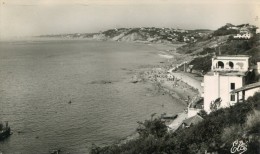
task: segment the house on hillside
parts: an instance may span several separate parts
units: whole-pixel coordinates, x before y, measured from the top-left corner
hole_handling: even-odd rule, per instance
[[[235,26],[232,26],[227,28],[229,31],[229,29],[238,30],[239,28]]]
[[[258,27],[256,30],[256,34],[259,34],[260,33],[260,29]]]
[[[222,107],[228,107],[238,102],[242,99],[243,101],[247,97],[252,96],[255,91],[256,93],[258,87],[260,86],[259,82],[260,62],[257,63],[257,65],[251,65],[250,60],[251,57],[246,55],[234,55],[230,56],[219,56],[212,58],[212,62],[211,71],[204,75],[204,83],[201,84],[204,86],[204,92],[201,97],[204,97],[204,110],[209,113],[210,112],[218,109]],[[248,86],[253,83],[257,85]]]
[[[253,34],[251,30],[249,29],[253,29],[248,26],[246,27],[244,27],[240,28],[239,33],[237,35],[233,36],[235,40],[236,39],[249,39],[254,36],[253,35]]]
[[[247,33],[241,33],[234,36],[233,35],[234,39],[249,39],[254,36],[253,35],[252,33],[245,32]]]

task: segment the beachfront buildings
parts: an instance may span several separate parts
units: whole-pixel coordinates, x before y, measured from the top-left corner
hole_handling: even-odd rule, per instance
[[[244,55],[235,55],[230,56],[218,56],[212,58],[212,62],[211,71],[204,75],[204,83],[201,84],[204,86],[204,92],[202,95],[204,98],[204,110],[209,113],[214,110],[218,109],[222,107],[227,107],[234,104],[240,100],[244,100],[248,97],[253,95],[252,93],[260,90],[259,77],[260,63],[256,63],[258,64],[255,68],[251,67],[250,62],[250,56]],[[252,91],[245,95],[247,90]],[[246,86],[251,85],[251,88],[250,86],[246,88]]]

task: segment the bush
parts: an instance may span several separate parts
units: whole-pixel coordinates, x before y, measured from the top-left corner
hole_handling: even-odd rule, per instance
[[[151,135],[156,137],[157,138],[163,137],[167,132],[167,127],[163,121],[160,120],[162,119],[156,118],[154,120],[150,119],[152,120],[145,120],[145,122],[138,122],[139,126],[137,129],[137,131],[139,134],[141,138],[145,138]]]
[[[237,30],[233,29],[226,29],[229,27],[226,25],[222,27],[213,32],[213,36],[220,36],[227,35],[236,34],[239,32]]]
[[[201,110],[198,114],[199,115],[203,118],[205,118],[207,116],[207,112],[205,110]]]
[[[200,55],[208,54],[216,52],[215,51],[215,49],[211,48],[203,48],[203,50],[204,51],[200,52]]]
[[[229,153],[233,142],[238,139],[244,139],[245,133],[248,140],[247,149],[246,153],[250,154],[259,153],[259,132],[260,122],[259,118],[260,114],[259,111],[255,111],[257,106],[260,104],[260,93],[256,93],[253,97],[251,97],[244,103],[239,103],[229,108],[220,109],[205,116],[203,121],[187,129],[179,129],[173,133],[167,133],[165,124],[158,119],[147,120],[144,122],[139,122],[139,126],[137,130],[141,137],[130,141],[122,145],[114,145],[101,148],[96,146],[91,150],[91,154],[112,154],[116,153],[129,154],[135,153],[146,154],[156,154],[175,153],[192,154],[203,153],[207,150],[208,152]],[[254,135],[258,133],[258,136]]]
[[[254,134],[255,133],[259,134],[260,132],[260,118],[259,120],[260,115],[260,111],[255,110],[253,113],[247,116],[247,120],[245,124],[245,127],[248,132],[248,133],[252,134],[252,133]]]
[[[207,55],[209,56],[195,58],[195,59],[190,62],[190,65],[194,65],[193,68],[195,70],[200,70],[204,72],[206,72],[210,71],[212,63],[212,59],[211,61],[212,56],[211,55]]]

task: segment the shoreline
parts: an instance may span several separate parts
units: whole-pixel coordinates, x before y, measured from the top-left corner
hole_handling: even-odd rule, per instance
[[[164,49],[158,49],[158,56],[164,58],[163,63],[157,65],[149,66],[145,68],[141,68],[137,69],[135,75],[132,76],[132,83],[135,84],[139,82],[142,82],[146,84],[151,84],[156,90],[158,94],[169,95],[173,101],[177,102],[187,107],[190,100],[196,96],[200,95],[201,91],[195,86],[190,83],[195,80],[184,80],[174,73],[170,73],[174,76],[174,80],[168,80],[167,78],[168,70],[174,66],[179,65],[179,60],[174,62],[174,59],[178,59],[180,55],[177,52],[177,48],[171,48],[175,44],[171,45],[159,44],[159,48],[163,45]],[[180,119],[176,119],[167,124],[170,131],[174,131],[179,124],[182,120],[186,119],[187,114],[185,109],[184,111],[180,111],[176,113]],[[118,145],[122,145],[126,143],[139,137],[138,133],[135,131],[130,134],[130,135],[126,137],[121,139],[114,144]],[[185,76],[184,72],[174,72],[179,73]],[[157,44],[150,44],[158,48]],[[170,47],[171,49],[166,49]],[[193,77],[188,77],[191,78]]]
[[[167,73],[170,68],[172,68],[180,63],[180,61],[184,61],[183,58],[188,58],[178,53],[177,52],[177,48],[183,44],[177,43],[179,44],[161,43],[139,42],[133,42],[121,42],[124,43],[130,43],[145,44],[150,46],[156,50],[157,56],[162,58],[160,64],[155,64],[149,65],[142,67],[136,68],[134,72],[135,72],[136,79],[132,80],[133,85],[134,84],[139,82],[143,82],[145,84],[151,84],[155,89],[157,94],[162,95],[170,95],[172,102],[177,102],[175,103],[183,106],[187,106],[187,102],[189,101],[189,98],[191,98],[198,94],[198,91],[182,81],[181,79],[167,80]],[[120,140],[115,142],[116,143],[122,144],[130,140],[134,139],[139,136],[135,130],[134,132]],[[47,41],[64,40],[64,41],[71,40],[83,41],[82,40],[98,41],[102,42],[102,40],[84,39],[50,39],[46,40],[41,39],[33,41]],[[176,112],[176,114],[183,113],[183,110]],[[160,116],[161,112],[156,116]],[[110,42],[116,42],[115,40]]]

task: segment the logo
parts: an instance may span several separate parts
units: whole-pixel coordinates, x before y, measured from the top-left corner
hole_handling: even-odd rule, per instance
[[[236,153],[241,154],[247,151],[247,145],[248,141],[244,142],[243,140],[235,140],[232,145],[231,149],[230,150],[231,153]]]

